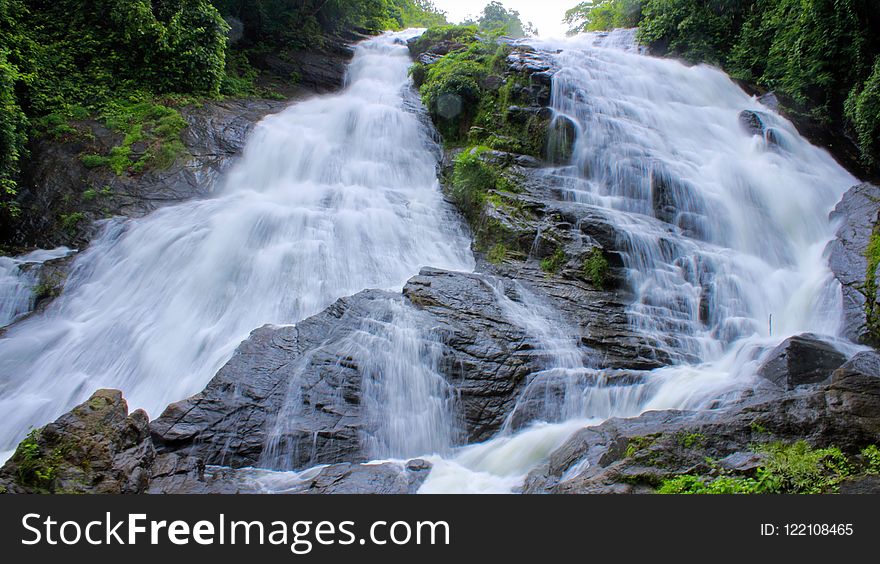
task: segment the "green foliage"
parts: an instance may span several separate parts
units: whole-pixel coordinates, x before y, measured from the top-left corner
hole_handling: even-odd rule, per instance
[[[864,83],[854,86],[845,104],[845,113],[852,125],[857,136],[862,153],[862,159],[867,164],[876,164],[880,158],[880,54],[875,59],[872,73]]]
[[[140,173],[148,168],[165,169],[172,165],[177,158],[186,152],[180,136],[187,124],[180,113],[173,108],[148,101],[140,102],[113,102],[102,116],[107,126],[123,135],[122,143],[112,149],[107,156],[87,154],[80,158],[87,168],[106,166],[110,168],[119,176],[127,172]],[[136,153],[132,150],[137,144],[141,150]]]
[[[880,27],[880,12],[873,0],[642,0],[639,40],[658,51],[672,54],[693,62],[707,62],[724,67],[732,76],[775,91],[793,111],[806,115],[822,125],[845,116],[856,135],[866,164],[876,164],[880,151],[877,141],[880,130],[880,73],[877,61],[880,54],[880,36],[872,31]]]
[[[486,147],[474,147],[463,152],[456,158],[452,181],[452,198],[457,205],[472,224],[479,218],[483,211],[488,192],[496,188],[498,181],[498,172],[482,159],[481,155],[490,149]]]
[[[865,303],[866,323],[868,331],[873,340],[880,342],[880,303],[878,303],[878,289],[876,281],[876,276],[877,268],[880,267],[880,227],[875,226],[865,252],[867,263],[863,293],[866,299]]]
[[[875,475],[880,474],[880,448],[876,445],[870,445],[862,450],[861,454],[865,462],[865,474]]]
[[[567,259],[567,257],[562,247],[558,247],[555,251],[554,254],[542,260],[540,264],[542,270],[549,274],[556,274],[564,265]]]
[[[442,42],[458,43],[466,47],[473,44],[477,41],[476,37],[478,32],[478,27],[474,25],[441,25],[428,28],[425,32],[412,43],[412,48],[416,53],[420,53],[424,52],[432,46]]]
[[[0,219],[5,214],[12,217],[18,216],[19,210],[14,198],[17,193],[17,182],[20,166],[20,162],[26,152],[25,144],[28,121],[18,103],[15,91],[15,84],[19,76],[17,68],[8,62],[0,44]]]
[[[54,449],[48,454],[43,453],[39,443],[41,436],[41,430],[33,430],[24,441],[20,443],[11,459],[18,466],[17,479],[18,483],[39,493],[51,493],[54,489],[54,483],[59,465],[63,459],[63,449],[59,448]]]
[[[84,213],[80,212],[75,212],[67,214],[62,214],[59,219],[62,226],[69,234],[74,235],[80,223],[82,223],[85,219]]]
[[[493,246],[487,254],[487,258],[491,263],[496,264],[502,264],[506,260],[507,254],[507,250],[506,246],[502,243],[498,243],[494,246]]]
[[[690,475],[681,475],[664,481],[656,491],[662,494],[808,494],[829,493],[837,491],[840,481],[853,474],[853,466],[839,449],[833,447],[818,449],[811,448],[804,440],[791,444],[777,442],[757,447],[756,452],[765,455],[764,464],[757,470],[755,478],[724,476],[713,478]]]
[[[601,249],[597,248],[593,248],[584,262],[582,269],[582,275],[589,280],[590,280],[594,287],[600,290],[604,288],[610,268],[608,261]]]
[[[786,444],[778,442],[759,447],[758,451],[768,456],[764,466],[758,470],[758,478],[768,492],[791,493],[823,493],[834,490],[843,478],[851,473],[847,459],[839,449],[832,447],[820,449],[813,449],[804,441],[799,441],[793,444]]]
[[[636,27],[641,19],[642,0],[588,0],[577,5],[566,12],[564,20],[569,26],[569,36],[586,31],[596,31]]]
[[[485,6],[477,22],[476,23],[481,31],[500,36],[507,36],[517,38],[537,35],[538,32],[531,22],[525,23],[521,20],[520,13],[515,10],[507,10],[501,2],[493,1]]]

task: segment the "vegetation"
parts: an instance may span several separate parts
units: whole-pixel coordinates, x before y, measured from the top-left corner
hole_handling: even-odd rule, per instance
[[[537,35],[538,31],[531,22],[522,22],[519,11],[506,9],[501,2],[491,1],[483,10],[479,18],[475,21],[465,21],[464,25],[477,25],[481,31],[495,35],[519,38]]]
[[[638,26],[640,41],[659,52],[679,56],[691,62],[706,62],[721,66],[735,78],[775,91],[789,110],[826,127],[843,118],[858,141],[865,165],[876,165],[880,152],[877,140],[880,133],[880,36],[872,30],[880,29],[880,4],[872,0],[595,0],[578,4],[566,15],[573,32]]]
[[[835,447],[813,448],[803,440],[790,444],[776,442],[755,447],[755,451],[765,456],[763,465],[757,469],[755,477],[729,476],[710,478],[688,474],[665,480],[658,489],[658,494],[811,494],[836,492],[841,482],[848,477],[863,474],[876,474],[880,468],[880,449],[872,445],[863,450],[860,459],[850,459]]]
[[[327,36],[356,30],[365,33],[406,27],[444,24],[446,16],[426,0],[0,0],[0,223],[6,223],[20,213],[16,199],[23,161],[27,158],[28,140],[40,136],[56,138],[79,134],[75,122],[97,117],[123,136],[121,144],[105,155],[84,154],[82,163],[91,167],[107,166],[118,174],[142,172],[150,167],[166,168],[184,151],[179,135],[185,125],[177,109],[187,102],[224,95],[272,95],[267,89],[257,85],[259,73],[256,62],[270,53],[284,59],[298,49],[323,47]],[[295,72],[282,80],[296,82]]]
[[[24,441],[20,443],[12,459],[18,466],[17,482],[23,486],[33,490],[37,493],[51,493],[54,489],[54,483],[58,467],[63,459],[63,449],[58,447],[45,454],[39,445],[41,430],[33,430]]]
[[[564,20],[570,27],[569,33],[574,34],[586,31],[594,31],[636,27],[641,19],[642,0],[590,0],[581,3],[566,12]]]
[[[506,260],[507,256],[507,250],[506,246],[502,243],[498,243],[494,246],[493,246],[487,254],[487,258],[491,263],[496,264],[502,264]]]
[[[556,274],[564,265],[567,259],[566,255],[562,247],[558,247],[554,253],[554,254],[542,260],[540,264],[543,271],[549,274]]]
[[[582,269],[582,273],[584,277],[591,281],[594,287],[601,290],[604,289],[610,266],[601,249],[597,248],[593,248],[584,262]]]

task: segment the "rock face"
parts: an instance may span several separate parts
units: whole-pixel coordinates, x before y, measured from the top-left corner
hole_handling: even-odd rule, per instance
[[[840,222],[836,239],[830,243],[828,250],[830,267],[843,287],[843,296],[845,335],[851,340],[875,346],[880,345],[880,337],[875,326],[876,291],[871,295],[870,287],[877,288],[880,281],[880,273],[877,268],[872,272],[868,272],[867,250],[880,216],[880,187],[866,183],[855,187],[848,191],[832,213],[831,219]]]
[[[87,401],[35,433],[20,445],[13,456],[0,471],[0,487],[11,493],[144,493],[148,486],[155,454],[150,437],[147,414],[140,410],[129,415],[127,405],[120,392],[113,390],[99,390]]]
[[[649,412],[635,419],[612,419],[597,427],[587,428],[577,433],[553,454],[547,464],[532,472],[524,486],[524,493],[649,493],[664,479],[687,473],[707,475],[717,471],[708,461],[715,460],[729,472],[748,476],[762,461],[751,450],[752,445],[777,441],[793,442],[801,439],[818,446],[836,445],[844,452],[856,452],[865,445],[875,443],[880,435],[880,378],[845,369],[835,371],[831,383],[790,391],[768,390],[717,412]]]
[[[365,361],[350,352],[353,335],[376,321],[394,321],[390,315],[415,315],[419,326],[429,328],[423,339],[440,345],[438,369],[455,390],[462,423],[461,434],[469,441],[485,440],[498,430],[512,407],[526,375],[537,370],[539,361],[524,330],[505,317],[492,277],[427,270],[407,284],[403,295],[369,291],[339,301],[324,312],[293,327],[266,327],[255,332],[201,394],[171,406],[151,426],[160,451],[195,455],[211,464],[288,469],[343,462],[363,462],[370,458],[362,443],[372,431],[362,398]]]
[[[841,353],[831,345],[814,335],[804,334],[786,340],[770,353],[769,357],[759,369],[758,375],[784,388],[791,389],[801,385],[818,383],[830,378],[834,370],[841,367],[847,360],[846,356]]]

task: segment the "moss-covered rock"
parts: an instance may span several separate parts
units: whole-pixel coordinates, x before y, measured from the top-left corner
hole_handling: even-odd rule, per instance
[[[155,453],[150,437],[147,414],[139,410],[129,415],[127,405],[120,392],[115,390],[99,390],[90,399],[41,429],[35,430],[20,444],[12,457],[0,470],[0,486],[10,493],[143,493],[147,488]]]

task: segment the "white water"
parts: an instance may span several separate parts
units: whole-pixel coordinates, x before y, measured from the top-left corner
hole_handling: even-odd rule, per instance
[[[555,55],[560,71],[554,78],[553,104],[558,116],[572,120],[579,132],[572,166],[547,172],[565,199],[598,208],[621,233],[617,245],[623,255],[629,284],[637,298],[628,311],[631,325],[673,356],[674,364],[644,375],[643,383],[621,388],[596,375],[585,354],[578,361],[574,345],[564,346],[547,373],[563,373],[564,393],[532,393],[548,374],[535,374],[519,405],[543,401],[554,416],[511,435],[509,427],[497,439],[463,448],[451,459],[434,458],[435,468],[420,492],[509,492],[519,486],[525,476],[587,419],[594,424],[611,416],[628,417],[653,409],[706,409],[719,399],[751,386],[762,357],[785,338],[807,331],[826,335],[847,353],[856,348],[840,339],[841,291],[822,253],[836,230],[827,217],[847,189],[858,182],[823,151],[807,143],[788,122],[745,94],[722,72],[706,66],[687,67],[675,61],[646,57],[635,44],[633,30],[620,30],[607,35],[588,34],[568,40],[536,43]],[[520,323],[552,350],[565,343],[564,328],[533,299],[525,299],[519,310],[533,321]],[[781,140],[781,149],[743,131],[737,116],[745,109],[757,110]],[[667,217],[655,211],[654,192],[662,183],[670,187],[674,213]]]
[[[154,418],[169,404],[200,391],[252,330],[265,324],[291,324],[317,313],[337,299],[367,288],[398,289],[424,265],[466,271],[474,268],[468,240],[453,212],[443,202],[436,176],[438,148],[414,111],[408,84],[409,51],[391,34],[361,44],[350,67],[347,87],[341,94],[307,100],[263,121],[254,132],[242,160],[230,174],[217,197],[162,209],[144,219],[112,222],[86,252],[77,259],[63,295],[45,313],[14,326],[0,343],[0,450],[11,449],[32,427],[48,423],[101,387],[122,389],[131,407],[143,407]]]
[[[53,250],[39,250],[17,257],[0,256],[0,328],[10,324],[32,310],[36,302],[35,289],[39,283],[39,276],[42,265],[46,262],[68,256],[72,251],[64,246]]]
[[[497,289],[506,316],[526,330],[543,360],[543,369],[531,376],[514,415],[496,439],[451,451],[457,433],[449,393],[436,368],[438,346],[419,319],[393,301],[350,338],[348,352],[365,368],[366,446],[376,458],[428,457],[435,465],[421,492],[510,492],[577,429],[616,416],[632,416],[650,409],[709,407],[713,401],[752,385],[762,355],[789,335],[810,331],[833,336],[839,334],[840,292],[821,253],[834,231],[827,214],[855,180],[823,152],[799,137],[791,125],[746,95],[718,70],[646,57],[633,47],[631,31],[600,38],[593,35],[538,45],[554,52],[561,70],[554,82],[554,108],[580,130],[574,165],[547,171],[564,198],[600,210],[618,229],[629,285],[637,298],[628,313],[633,327],[668,352],[675,362],[626,385],[581,346],[552,308],[520,285]],[[8,448],[32,425],[44,423],[103,385],[122,388],[131,403],[157,413],[165,404],[200,390],[250,330],[266,323],[292,323],[366,287],[398,288],[424,264],[459,271],[473,268],[464,237],[441,200],[435,177],[436,151],[414,113],[405,111],[407,53],[390,35],[363,44],[352,67],[349,88],[342,95],[311,100],[263,123],[218,198],[165,209],[143,220],[111,223],[103,236],[77,262],[64,296],[44,315],[17,325],[0,344],[0,408],[4,414],[0,448]],[[783,142],[780,150],[740,129],[738,113],[745,109],[759,110]],[[660,185],[668,186],[674,214],[658,219],[653,198]],[[281,473],[261,486],[271,492],[302,475]],[[274,436],[284,435],[283,410]]]

